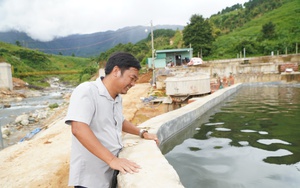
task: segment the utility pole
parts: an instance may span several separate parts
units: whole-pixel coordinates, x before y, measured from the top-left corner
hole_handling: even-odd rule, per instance
[[[151,41],[152,55],[152,67],[153,71],[152,82],[152,86],[156,85],[155,84],[155,72],[154,57],[154,41],[153,36],[154,38],[153,33],[153,26],[152,19],[150,23],[151,23]]]

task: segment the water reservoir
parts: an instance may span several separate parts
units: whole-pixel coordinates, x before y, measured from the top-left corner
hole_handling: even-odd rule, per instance
[[[168,150],[162,151],[169,162],[177,172],[183,185],[188,188],[201,187],[219,188],[244,187],[248,188],[265,187],[300,187],[300,88],[300,84],[288,84],[271,83],[267,84],[257,84],[244,86],[236,93],[200,117],[187,128],[166,143]]]

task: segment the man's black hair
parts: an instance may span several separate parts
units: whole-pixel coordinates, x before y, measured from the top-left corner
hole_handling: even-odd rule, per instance
[[[122,75],[124,71],[127,70],[132,67],[137,69],[140,70],[141,68],[140,63],[132,54],[125,52],[116,52],[110,56],[107,62],[105,69],[105,73],[106,75],[110,74],[114,67],[117,66],[121,69],[121,73]]]

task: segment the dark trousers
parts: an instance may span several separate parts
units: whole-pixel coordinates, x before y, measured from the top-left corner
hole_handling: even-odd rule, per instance
[[[119,173],[119,171],[118,170],[114,170],[114,171],[111,184],[111,188],[117,188],[117,176]],[[74,186],[74,188],[85,188],[87,187],[79,186]]]
[[[119,173],[119,171],[118,170],[114,170],[113,177],[112,179],[111,188],[117,188],[117,176]]]
[[[118,170],[114,170],[114,171],[111,183],[111,187],[109,188],[117,188],[117,176],[119,173],[119,171]],[[74,186],[74,188],[85,188],[87,187],[79,186]],[[118,157],[120,150],[117,155],[117,157]]]

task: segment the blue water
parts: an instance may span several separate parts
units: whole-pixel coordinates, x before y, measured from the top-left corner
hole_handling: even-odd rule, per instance
[[[222,103],[199,118],[186,130],[178,134],[175,139],[171,140],[167,143],[169,149],[163,151],[167,159],[177,172],[183,185],[188,188],[202,187],[207,188],[221,188],[243,187],[247,188],[270,187],[275,188],[279,187],[300,188],[300,84],[291,85],[281,84],[258,84],[240,88],[242,89]]]

